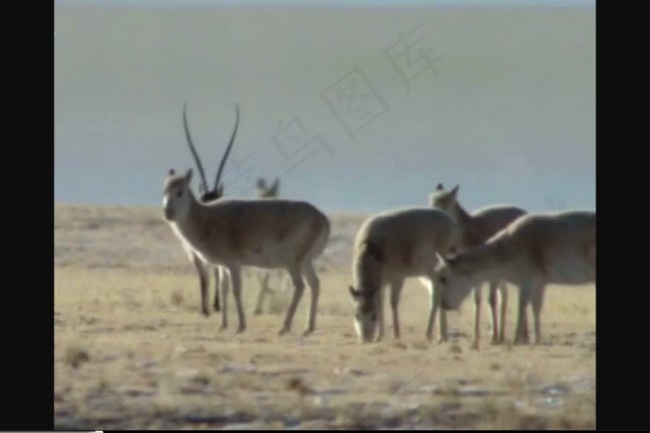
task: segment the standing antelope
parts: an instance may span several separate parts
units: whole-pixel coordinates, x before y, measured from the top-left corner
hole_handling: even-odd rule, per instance
[[[480,209],[470,214],[462,207],[457,198],[459,184],[449,191],[445,191],[444,186],[439,183],[434,194],[430,195],[430,203],[433,207],[449,212],[459,225],[462,233],[461,250],[472,248],[482,244],[499,231],[516,219],[526,213],[523,209],[512,206],[491,206]],[[492,328],[492,344],[497,344],[503,342],[505,335],[505,320],[507,305],[507,287],[503,281],[489,281],[489,300]],[[472,347],[479,349],[480,327],[481,286],[479,285],[474,288],[474,305],[475,309],[474,324],[474,333]],[[500,318],[497,320],[497,289],[500,293],[501,303]]]
[[[222,198],[224,193],[224,188],[220,180],[225,163],[234,142],[239,122],[239,108],[236,104],[236,119],[235,126],[225,152],[220,162],[213,187],[209,188],[206,178],[202,163],[193,143],[189,129],[187,118],[187,103],[185,103],[183,110],[183,120],[185,136],[197,167],[201,178],[199,184],[200,202],[207,203]],[[186,250],[199,275],[202,311],[204,315],[208,316],[210,312],[208,305],[208,290],[209,280],[207,267],[193,251],[191,248],[185,247]],[[228,277],[226,268],[215,266],[214,274],[215,280],[215,294],[213,307],[215,311],[220,312],[220,303],[219,296],[220,286],[223,285],[223,290],[228,292]]]
[[[237,332],[244,332],[246,325],[241,299],[241,267],[249,266],[267,269],[284,268],[289,274],[294,287],[294,294],[280,333],[284,334],[290,330],[295,311],[304,291],[303,274],[311,290],[311,301],[305,335],[314,331],[320,287],[320,283],[312,262],[325,248],[330,232],[330,222],[324,214],[307,202],[283,200],[242,200],[221,198],[205,203],[196,199],[190,187],[192,170],[188,170],[185,175],[177,175],[172,168],[164,183],[163,208],[165,218],[175,234],[196,261],[200,261],[203,269],[208,265],[221,266],[227,269],[232,283],[239,321]],[[223,301],[222,329],[227,328],[227,291],[224,286]],[[221,169],[232,144],[232,139],[220,166],[215,185],[219,185]],[[198,162],[185,120],[186,137]]]
[[[256,315],[261,315],[264,298],[273,294],[274,292],[269,286],[269,280],[271,276],[271,273],[267,271],[263,271],[258,274],[260,285],[260,289],[255,308],[253,312]],[[280,182],[279,178],[276,178],[271,186],[267,186],[265,180],[262,178],[258,178],[256,184],[258,198],[263,199],[275,199],[279,197],[279,188]],[[284,276],[280,270],[280,280]]]
[[[517,285],[519,289],[519,304],[515,344],[527,344],[529,340],[526,313],[527,304],[532,303],[535,325],[535,344],[541,341],[541,329],[540,318],[546,284],[559,284],[574,285],[594,283],[596,268],[596,213],[591,211],[565,211],[567,212],[528,214],[517,219],[482,245],[468,250],[451,259],[440,258],[441,263],[437,268],[437,279],[442,289],[442,309],[456,309],[473,287],[484,281],[505,280]]]
[[[385,285],[390,283],[390,302],[392,310],[395,339],[400,337],[398,306],[403,285],[405,279],[411,277],[420,277],[421,282],[430,290],[430,307],[426,334],[428,339],[432,340],[434,323],[439,304],[439,292],[435,286],[435,266],[437,262],[436,253],[447,254],[454,248],[459,239],[458,226],[446,212],[429,208],[412,208],[387,211],[370,218],[361,227],[356,237],[353,261],[353,271],[356,287],[349,286],[349,290],[355,305],[355,326],[360,342],[369,342],[376,336],[377,341],[383,338],[384,330],[383,305]],[[446,312],[440,310],[440,341],[447,340]]]
[[[234,129],[227,147],[218,169],[214,186],[209,188],[205,175],[202,163],[191,138],[187,118],[187,104],[185,104],[183,113],[184,129],[187,141],[201,177],[199,185],[199,199],[203,204],[223,197],[224,191],[223,183],[218,183],[238,129],[239,119],[239,108],[236,104],[236,121]],[[199,276],[201,293],[201,302],[203,314],[207,316],[210,312],[208,305],[208,291],[209,281],[207,269],[200,260],[190,253],[190,259],[194,264]],[[214,310],[218,312],[221,310],[219,292],[222,285],[225,292],[229,291],[229,282],[227,270],[220,266],[216,266],[214,271],[215,287],[215,294],[213,306]],[[262,186],[258,179],[258,191],[260,197],[268,198],[277,197],[279,189],[279,179],[276,179],[272,186],[267,189],[261,178]],[[261,306],[264,295],[272,292],[268,287],[268,277],[264,277],[262,281],[257,305],[253,313],[257,314],[261,313]]]
[[[265,180],[262,178],[258,178],[256,184],[258,192],[258,196],[261,198],[279,198],[279,188],[280,182],[279,178],[276,178],[271,186],[267,186]]]

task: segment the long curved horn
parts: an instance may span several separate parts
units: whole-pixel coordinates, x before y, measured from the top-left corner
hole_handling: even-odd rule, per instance
[[[200,174],[204,189],[207,191],[208,190],[208,186],[205,175],[204,170],[199,157],[193,144],[190,134],[187,119],[187,100],[184,105],[183,114],[184,127],[186,138]]]
[[[214,190],[217,190],[220,180],[222,172],[224,166],[233,144],[236,134],[238,128],[239,120],[239,108],[238,104],[235,104],[236,108],[236,123],[227,148],[221,161],[217,172],[214,186]]]

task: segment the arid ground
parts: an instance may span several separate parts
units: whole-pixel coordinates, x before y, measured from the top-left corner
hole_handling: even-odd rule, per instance
[[[417,280],[407,282],[401,302],[402,340],[392,339],[392,322],[387,321],[387,339],[379,344],[358,345],[352,323],[352,306],[348,296],[352,241],[365,215],[331,215],[333,229],[329,245],[318,263],[322,284],[316,333],[302,338],[310,294],[307,288],[289,335],[277,336],[291,291],[283,291],[276,271],[270,283],[276,289],[260,316],[252,315],[259,285],[253,270],[244,277],[244,295],[248,329],[244,334],[234,334],[237,323],[232,293],[229,300],[230,328],[220,333],[220,313],[200,314],[198,280],[179,243],[162,219],[159,209],[55,205],[55,427],[59,429],[210,428],[595,428],[595,287],[549,287],[542,317],[543,344],[536,346],[490,345],[488,304],[483,304],[481,348],[477,351],[470,349],[473,309],[470,297],[458,312],[449,313],[451,341],[444,344],[430,343],[424,338],[428,304],[427,293]],[[510,287],[507,339],[512,340],[517,293]]]

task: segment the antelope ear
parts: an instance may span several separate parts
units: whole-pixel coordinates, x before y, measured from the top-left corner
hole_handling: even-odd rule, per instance
[[[204,195],[206,191],[205,192],[205,188],[203,184],[204,183],[199,183],[199,191],[200,195]]]
[[[172,168],[171,168],[168,173],[169,176],[174,176],[175,174],[175,170]]]
[[[186,172],[185,176],[185,180],[187,184],[190,184],[192,177],[193,172],[191,168]]]
[[[451,192],[453,196],[456,196],[459,188],[459,184],[457,184],[452,190]]]
[[[351,286],[349,286],[349,291],[353,299],[355,299],[359,296],[360,292],[357,290],[356,290]]]
[[[442,183],[438,183],[437,188],[436,186],[436,191],[443,191],[444,189],[444,187]]]

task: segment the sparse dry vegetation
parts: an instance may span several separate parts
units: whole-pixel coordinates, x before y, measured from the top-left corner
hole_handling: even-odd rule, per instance
[[[57,429],[207,428],[370,428],[591,429],[595,428],[595,291],[593,287],[549,287],[544,308],[544,345],[523,347],[489,345],[489,332],[483,332],[480,351],[470,350],[473,314],[471,302],[466,302],[458,313],[449,314],[450,342],[441,345],[427,342],[424,336],[428,306],[426,291],[417,281],[407,281],[401,302],[402,341],[393,341],[389,320],[386,340],[380,344],[358,345],[352,323],[352,307],[346,287],[350,280],[351,244],[364,216],[333,216],[332,241],[316,265],[324,267],[317,331],[306,339],[300,335],[308,303],[300,303],[292,334],[277,337],[278,314],[284,314],[290,293],[282,293],[276,276],[270,282],[276,293],[260,316],[251,315],[259,283],[252,273],[244,278],[244,298],[249,322],[247,331],[239,336],[232,328],[220,333],[218,313],[206,318],[200,313],[198,287],[192,266],[155,209],[109,208],[58,205],[55,210],[55,425]],[[516,295],[512,290],[505,338],[513,338]],[[484,313],[482,326],[487,330],[489,321]],[[234,313],[232,297],[228,307]]]
[[[82,363],[90,360],[88,353],[84,350],[77,347],[69,347],[66,351],[64,355],[64,360],[65,364],[70,366],[73,368],[78,368]]]

